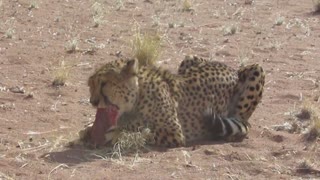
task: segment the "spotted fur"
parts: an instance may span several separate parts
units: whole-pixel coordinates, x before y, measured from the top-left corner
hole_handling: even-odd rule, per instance
[[[89,84],[91,96],[91,103],[95,106],[105,106],[111,103],[118,106],[120,111],[121,117],[118,123],[118,130],[125,129],[129,131],[138,131],[145,127],[149,127],[154,135],[154,141],[155,145],[172,147],[181,146],[193,141],[205,139],[239,137],[243,137],[247,135],[249,125],[248,120],[254,111],[261,99],[264,85],[264,73],[262,68],[256,64],[243,67],[236,71],[222,63],[203,59],[195,56],[188,56],[181,62],[177,75],[166,70],[153,66],[143,66],[139,67],[139,61],[132,59],[128,60],[122,59],[108,63],[96,71],[89,79]]]

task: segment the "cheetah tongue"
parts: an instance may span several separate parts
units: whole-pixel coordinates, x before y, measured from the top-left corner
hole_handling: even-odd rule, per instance
[[[117,107],[111,105],[106,108],[98,108],[96,113],[96,117],[93,125],[92,128],[90,136],[91,138],[91,143],[95,146],[100,146],[105,144],[105,134],[112,126],[116,126],[118,115],[118,111]]]

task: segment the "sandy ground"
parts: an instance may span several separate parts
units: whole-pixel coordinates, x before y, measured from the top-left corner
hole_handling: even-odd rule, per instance
[[[320,16],[313,13],[313,4],[311,0],[257,0],[252,4],[246,4],[244,0],[203,0],[191,1],[191,11],[184,11],[183,0],[178,1],[172,0],[114,0],[110,1],[102,0],[97,4],[92,0],[0,0],[0,179],[297,179],[320,178],[320,160],[319,139],[309,143],[303,140],[301,133],[290,133],[286,131],[274,131],[273,126],[292,122],[294,112],[298,111],[303,101],[309,101],[315,106],[319,106],[320,42]],[[118,55],[129,56],[131,52],[130,42],[138,26],[141,30],[157,29],[163,37],[162,51],[159,64],[175,72],[178,65],[186,54],[195,54],[223,62],[235,68],[241,64],[260,63],[266,71],[266,81],[264,99],[250,120],[252,127],[248,138],[239,143],[205,142],[195,146],[171,149],[157,150],[113,159],[100,153],[101,151],[92,150],[79,146],[68,148],[66,144],[77,137],[77,132],[87,123],[93,120],[95,111],[88,102],[89,92],[86,82],[88,77],[99,65],[117,59]],[[53,80],[63,67],[67,73],[66,86],[58,87],[51,86]],[[73,53],[66,52],[72,42],[79,48]]]

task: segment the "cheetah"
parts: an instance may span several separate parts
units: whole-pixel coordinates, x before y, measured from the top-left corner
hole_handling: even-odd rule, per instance
[[[173,147],[183,146],[198,140],[219,139],[237,139],[241,140],[247,135],[250,125],[248,121],[254,111],[261,100],[263,91],[265,75],[261,65],[255,64],[241,67],[238,71],[220,62],[208,60],[194,56],[186,56],[181,63],[177,75],[154,65],[145,65],[139,66],[139,60],[135,59],[121,59],[107,63],[99,69],[89,78],[88,83],[90,90],[90,103],[100,111],[106,112],[102,118],[106,118],[109,123],[100,125],[105,127],[106,135],[110,132],[125,130],[133,132],[139,131],[143,128],[148,127],[153,134],[154,139],[151,144],[158,146]],[[88,126],[87,132],[94,127]],[[125,123],[120,119],[128,119]]]

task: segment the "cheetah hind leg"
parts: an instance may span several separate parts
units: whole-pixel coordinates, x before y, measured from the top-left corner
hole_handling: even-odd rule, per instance
[[[256,108],[258,104],[261,100],[262,96],[265,77],[263,70],[259,65],[255,64],[250,66],[241,67],[238,73],[239,78],[234,94],[228,107],[228,115],[225,117],[214,114],[214,112],[212,109],[208,108],[204,114],[204,120],[209,126],[213,128],[212,131],[214,139],[218,138],[218,140],[222,138],[227,141],[242,141],[246,136],[248,132],[248,127],[250,127],[248,120]]]
[[[246,125],[250,127],[250,125],[248,121],[251,116],[256,108],[258,104],[261,100],[264,86],[265,79],[265,75],[263,70],[261,66],[257,64],[245,66],[239,69],[238,74],[239,80],[233,97],[230,104],[229,109],[228,117],[233,117],[241,121]]]
[[[245,138],[248,133],[248,127],[250,127],[248,120],[254,111],[260,101],[262,97],[264,83],[265,77],[263,70],[259,65],[255,64],[250,66],[241,67],[238,73],[239,79],[233,95],[229,104],[228,108],[228,112],[227,116],[220,116],[219,114],[215,114],[213,109],[209,107],[204,113],[204,120],[208,127],[212,127],[211,131],[214,139],[223,139],[227,141],[241,141]]]

